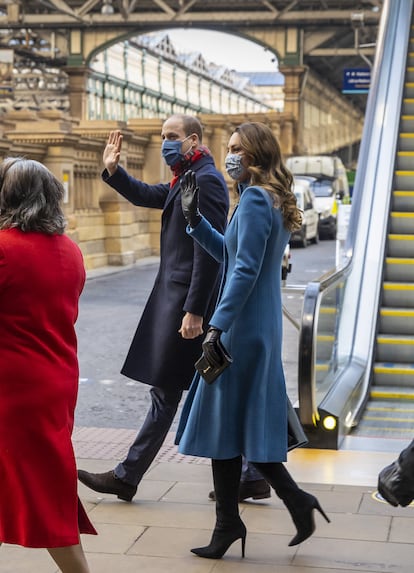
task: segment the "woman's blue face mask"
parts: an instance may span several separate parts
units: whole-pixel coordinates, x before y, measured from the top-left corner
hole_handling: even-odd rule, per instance
[[[242,155],[236,154],[228,153],[225,159],[225,167],[228,174],[233,180],[239,181],[243,174],[245,170],[244,166],[242,164]]]
[[[185,141],[191,137],[191,135],[181,140],[165,140],[162,142],[161,153],[162,156],[167,165],[171,167],[179,162],[184,156],[182,152],[182,145]]]

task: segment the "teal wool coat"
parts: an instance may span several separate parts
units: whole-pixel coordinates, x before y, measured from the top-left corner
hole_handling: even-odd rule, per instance
[[[282,324],[281,269],[282,256],[290,235],[284,226],[281,211],[273,206],[272,198],[267,191],[259,187],[247,187],[242,189],[239,203],[223,236],[203,218],[195,229],[188,228],[187,232],[219,261],[224,261],[224,276],[220,298],[209,324],[222,330],[221,340],[233,359],[232,363],[213,384],[209,385],[197,374],[194,378],[182,411],[176,438],[180,452],[184,454],[219,459],[229,459],[242,454],[251,462],[274,462],[287,461],[287,399],[282,360]]]

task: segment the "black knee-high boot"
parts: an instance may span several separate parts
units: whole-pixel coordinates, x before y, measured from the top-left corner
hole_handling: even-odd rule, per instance
[[[288,546],[294,546],[304,541],[314,533],[315,529],[314,510],[318,510],[328,523],[330,521],[320,505],[316,497],[300,489],[282,463],[254,463],[254,465],[273,488],[279,498],[283,501],[287,508],[297,529],[297,533],[290,542]]]
[[[226,460],[212,460],[213,477],[216,500],[216,523],[209,546],[191,549],[192,552],[201,557],[213,559],[218,559],[222,557],[228,549],[236,540],[241,539],[242,547],[242,557],[244,557],[245,551],[246,528],[239,516],[238,499],[238,494],[242,463],[241,456],[235,458]]]

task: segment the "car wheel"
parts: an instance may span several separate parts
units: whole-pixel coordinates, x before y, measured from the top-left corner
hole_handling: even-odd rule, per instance
[[[332,226],[328,236],[330,238],[328,239],[335,240],[336,238],[337,232],[337,228],[336,221]]]

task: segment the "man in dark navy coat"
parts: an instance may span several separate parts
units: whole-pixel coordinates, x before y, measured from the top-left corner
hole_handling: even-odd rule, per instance
[[[174,419],[183,391],[188,389],[194,374],[194,364],[201,354],[201,344],[216,302],[221,276],[221,266],[186,233],[186,222],[181,209],[180,178],[189,168],[196,172],[199,189],[200,210],[217,230],[223,232],[226,225],[229,206],[228,190],[222,175],[216,168],[208,147],[202,146],[202,126],[196,117],[176,114],[167,119],[162,126],[162,156],[173,172],[172,183],[150,185],[133,178],[119,164],[123,135],[118,131],[111,132],[103,156],[104,167],[103,180],[134,205],[161,209],[160,265],[151,294],[146,305],[121,372],[128,377],[151,386],[152,405],[142,426],[124,461],[113,470],[99,474],[78,470],[79,480],[96,492],[117,494],[120,499],[131,501],[143,476],[159,451]]]

